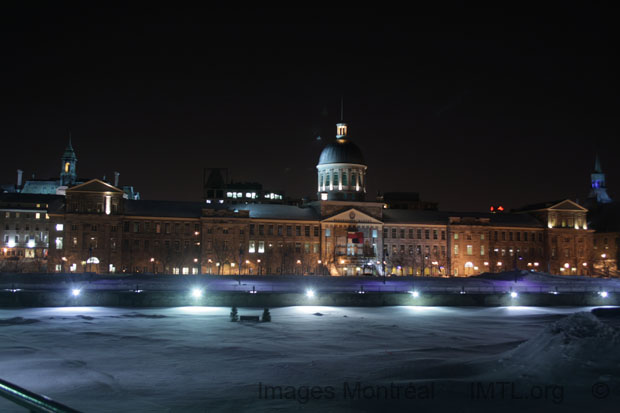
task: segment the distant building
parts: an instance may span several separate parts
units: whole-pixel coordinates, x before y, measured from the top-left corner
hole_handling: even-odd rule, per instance
[[[6,184],[0,185],[0,193],[16,193],[27,194],[50,195],[64,195],[67,188],[86,182],[91,179],[78,178],[77,173],[77,157],[70,138],[67,146],[61,157],[61,166],[59,178],[41,179],[35,179],[33,174],[32,178],[24,182],[22,169],[17,171],[17,179],[16,184]],[[140,194],[134,190],[133,186],[123,186],[122,188],[127,198],[132,199],[140,199]],[[119,187],[119,173],[115,172],[114,186]]]
[[[600,160],[597,154],[595,161],[594,171],[591,176],[591,192],[583,205],[589,209],[588,216],[588,225],[594,230],[593,239],[592,260],[595,274],[606,276],[612,276],[616,277],[620,276],[620,271],[618,267],[618,262],[620,262],[620,203],[613,201],[607,192],[605,175],[602,170]]]
[[[397,209],[420,210],[438,210],[438,203],[434,202],[424,201],[420,199],[419,193],[415,192],[387,192],[377,197],[377,201],[383,203],[385,208]]]
[[[254,203],[277,204],[282,204],[287,201],[283,191],[269,190],[264,190],[262,184],[253,182],[234,182],[228,179],[228,168],[205,168],[204,173],[203,195],[206,204],[245,204]]]

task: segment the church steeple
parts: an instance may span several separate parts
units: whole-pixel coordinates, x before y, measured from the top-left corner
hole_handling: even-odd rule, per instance
[[[62,156],[61,161],[60,186],[70,186],[76,183],[77,178],[76,169],[77,158],[74,150],[72,146],[71,138],[71,134],[69,134],[69,141],[67,146]]]
[[[596,199],[596,203],[609,203],[613,201],[609,196],[606,191],[605,175],[602,170],[600,161],[598,153],[595,158],[594,172],[591,175],[591,191],[588,197],[592,199]]]

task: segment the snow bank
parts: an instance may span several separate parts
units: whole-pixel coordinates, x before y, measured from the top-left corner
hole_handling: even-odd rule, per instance
[[[39,322],[39,320],[37,319],[28,319],[20,317],[11,317],[13,318],[1,319],[0,320],[0,326],[9,326],[16,325],[31,324]]]
[[[598,319],[595,315],[585,312],[578,312],[553,323],[549,325],[541,332],[511,351],[507,352],[504,358],[500,359],[501,370],[510,371],[511,375],[528,379],[552,382],[571,382],[578,378],[582,380],[587,377],[620,376],[620,329],[611,326]]]

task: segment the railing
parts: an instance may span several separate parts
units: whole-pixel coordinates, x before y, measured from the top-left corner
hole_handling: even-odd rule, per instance
[[[31,412],[44,413],[79,413],[79,411],[66,406],[47,397],[27,390],[4,380],[0,379],[0,396],[5,398],[18,405],[27,409]]]

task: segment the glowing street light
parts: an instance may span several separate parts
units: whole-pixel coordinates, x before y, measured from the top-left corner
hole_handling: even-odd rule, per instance
[[[603,298],[609,297],[608,296],[608,292],[606,291],[602,291],[598,294]]]
[[[512,297],[513,299],[518,297],[518,293],[514,291],[510,292],[511,299]]]
[[[418,298],[420,294],[419,293],[418,291],[411,291],[410,294],[411,294],[413,298]]]
[[[198,299],[202,297],[203,295],[203,290],[199,288],[196,287],[191,290],[191,296],[196,299]]]
[[[314,290],[310,289],[307,289],[305,295],[306,293],[306,297],[310,298],[314,298],[315,297],[315,293]]]
[[[80,295],[81,291],[81,289],[77,288],[75,288],[71,290],[71,292],[72,296],[76,297]]]

